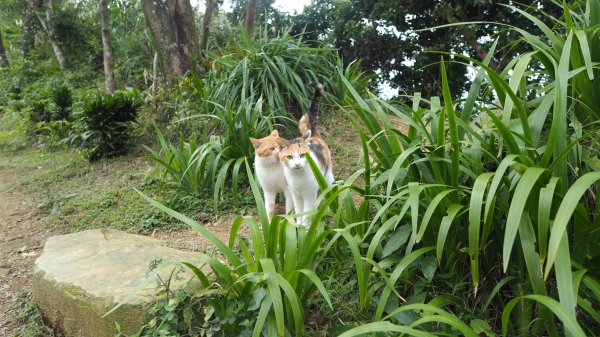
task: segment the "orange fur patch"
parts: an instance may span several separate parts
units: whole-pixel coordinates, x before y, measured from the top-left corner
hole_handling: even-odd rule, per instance
[[[332,162],[330,149],[323,139],[318,136],[316,137],[310,136],[306,138],[302,137],[291,141],[284,147],[279,154],[281,161],[287,161],[289,156],[296,154],[304,154],[312,150],[316,154],[317,158],[313,158],[328,170],[332,168]],[[312,144],[309,148],[309,143]]]
[[[249,138],[255,149],[256,154],[261,157],[268,157],[272,156],[278,159],[279,157],[279,152],[284,144],[284,140],[281,138],[279,138],[279,134],[277,130],[274,130],[270,135],[259,139],[253,138]]]

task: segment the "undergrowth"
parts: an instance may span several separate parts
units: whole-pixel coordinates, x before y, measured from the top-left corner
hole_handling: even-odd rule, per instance
[[[44,325],[42,315],[32,297],[31,292],[25,290],[21,290],[12,294],[10,310],[18,326],[8,337],[39,337],[48,336],[61,337],[62,335],[59,331],[48,327]]]

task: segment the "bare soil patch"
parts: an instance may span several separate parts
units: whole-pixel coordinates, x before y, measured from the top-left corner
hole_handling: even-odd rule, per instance
[[[32,265],[41,252],[46,238],[59,233],[43,230],[40,225],[42,215],[36,205],[36,200],[25,192],[25,187],[17,183],[17,174],[6,167],[1,167],[0,172],[0,293],[0,336],[7,336],[19,326],[14,317],[12,295],[21,290],[27,290],[31,288]]]

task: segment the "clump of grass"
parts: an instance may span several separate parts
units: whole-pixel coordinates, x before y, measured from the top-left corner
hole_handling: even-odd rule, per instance
[[[124,154],[126,152],[128,143],[130,140],[134,124],[138,115],[138,111],[142,103],[138,91],[128,92],[119,91],[112,94],[106,94],[98,93],[89,97],[84,103],[82,114],[82,119],[86,127],[86,131],[80,136],[84,139],[89,151],[89,159],[92,161]]]
[[[44,325],[42,315],[32,297],[30,292],[26,290],[21,290],[12,294],[11,299],[10,312],[13,316],[18,326],[8,337],[28,337],[61,336],[60,332]]]
[[[26,134],[28,126],[26,120],[20,114],[13,112],[8,112],[0,115],[0,153],[5,155],[14,153],[25,148],[29,143]]]

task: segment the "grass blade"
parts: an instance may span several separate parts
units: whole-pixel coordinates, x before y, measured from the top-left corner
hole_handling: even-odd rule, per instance
[[[408,327],[403,325],[396,325],[386,321],[379,322],[374,322],[365,324],[347,331],[337,337],[348,337],[361,336],[372,333],[381,332],[396,332],[412,336],[419,337],[434,337],[435,335]]]
[[[513,245],[520,225],[524,210],[528,202],[529,196],[538,180],[546,170],[542,168],[534,167],[529,167],[522,176],[513,194],[513,198],[508,213],[506,223],[506,228],[504,233],[503,252],[503,269],[505,273],[507,270]]]
[[[558,209],[551,231],[548,252],[548,257],[545,270],[544,277],[546,280],[548,276],[556,258],[559,248],[560,241],[567,231],[567,226],[579,201],[588,188],[593,184],[600,180],[600,172],[592,172],[586,174],[573,183],[571,187],[569,188]]]
[[[584,337],[586,336],[582,329],[578,323],[576,317],[562,306],[555,300],[549,297],[540,295],[527,295],[515,298],[509,302],[503,311],[502,318],[502,336],[506,337],[508,330],[508,323],[510,319],[510,314],[515,305],[520,301],[524,299],[534,300],[550,309],[561,321],[568,332],[574,337]]]

